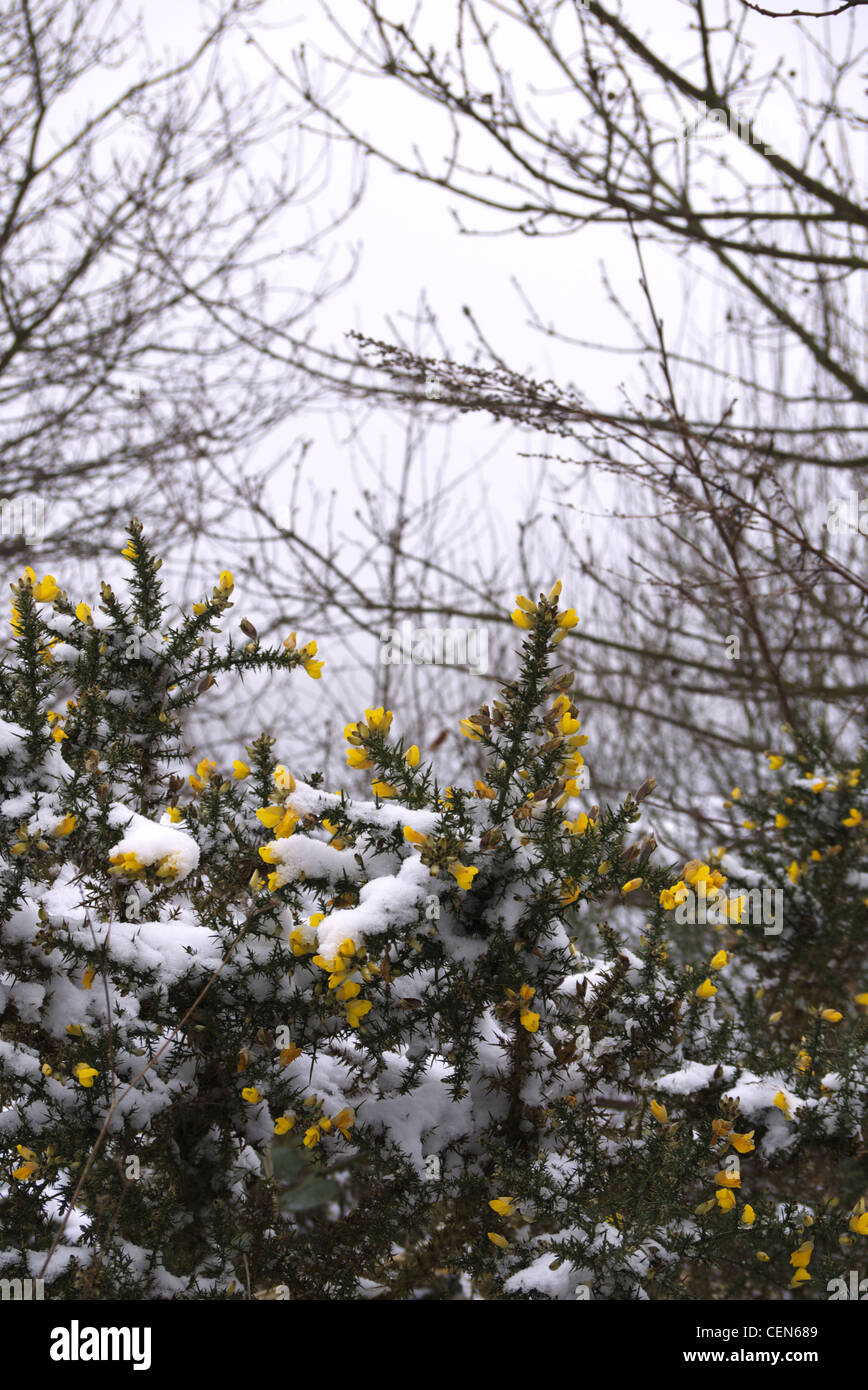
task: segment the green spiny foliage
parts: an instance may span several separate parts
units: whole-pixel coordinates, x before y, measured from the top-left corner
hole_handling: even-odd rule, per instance
[[[234,588],[229,574],[174,627],[168,625],[156,560],[136,522],[125,550],[133,574],[124,600],[104,584],[98,616],[31,571],[13,588],[14,657],[0,669],[3,898],[0,931],[0,1277],[44,1276],[51,1298],[739,1298],[818,1297],[867,1246],[863,1159],[866,1081],[864,762],[842,769],[821,739],[769,757],[774,785],[730,804],[749,824],[733,827],[733,847],[678,866],[663,863],[642,819],[651,777],[622,806],[581,809],[584,734],[558,647],[578,618],[559,607],[560,585],[512,614],[524,634],[518,678],[460,726],[485,759],[475,786],[441,788],[416,746],[391,736],[392,712],[374,708],[346,728],[349,768],[373,774],[367,800],[296,778],[274,756],[279,730],[256,734],[226,772],[207,757],[186,773],[183,717],[214,683],[261,669],[322,675],[315,644],[262,648],[249,622],[242,645],[215,641]],[[773,918],[745,896],[759,886],[778,896]]]

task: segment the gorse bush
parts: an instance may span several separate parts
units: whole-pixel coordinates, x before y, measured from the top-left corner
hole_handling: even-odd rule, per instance
[[[512,614],[523,635],[519,676],[460,726],[479,747],[481,775],[472,787],[440,787],[416,746],[392,735],[392,712],[374,708],[346,727],[348,777],[370,776],[373,793],[363,800],[277,762],[275,738],[257,731],[227,769],[204,757],[190,773],[183,742],[184,713],[217,681],[260,669],[322,675],[315,643],[265,648],[246,619],[240,645],[215,638],[234,592],[231,574],[171,627],[154,558],[136,522],[124,553],[132,570],[127,598],[104,585],[97,613],[30,571],[13,587],[14,654],[0,670],[3,894],[0,933],[0,1277],[44,1277],[49,1298],[813,1298],[868,1251],[863,1171],[868,999],[864,762],[839,768],[823,738],[772,754],[764,790],[732,794],[733,843],[683,865],[666,863],[641,821],[651,777],[619,807],[581,807],[582,727],[559,644],[578,618],[560,607],[560,585]],[[751,910],[761,888],[780,893],[779,921]]]

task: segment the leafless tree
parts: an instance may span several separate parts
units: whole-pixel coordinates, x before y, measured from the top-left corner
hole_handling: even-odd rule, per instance
[[[478,235],[493,227],[540,239],[620,226],[632,247],[642,292],[637,306],[603,266],[612,298],[635,332],[633,355],[648,379],[644,398],[602,406],[568,384],[543,383],[489,338],[469,309],[475,340],[473,360],[424,355],[399,342],[362,342],[370,361],[422,409],[436,387],[436,408],[477,413],[563,438],[560,543],[572,548],[587,621],[574,638],[587,701],[623,752],[614,775],[631,785],[637,748],[648,749],[673,804],[702,820],[708,791],[725,791],[780,734],[780,724],[827,719],[836,738],[853,738],[868,694],[864,678],[866,595],[858,561],[864,535],[847,523],[835,538],[826,529],[827,506],[859,489],[868,455],[862,414],[868,395],[864,326],[859,309],[868,216],[855,171],[866,128],[854,95],[865,53],[849,15],[831,47],[808,35],[822,89],[777,58],[761,69],[754,26],[764,23],[734,0],[681,0],[684,51],[671,56],[671,28],[650,30],[645,9],[564,0],[447,0],[433,13],[423,1],[399,21],[382,0],[357,0],[351,11],[322,2],[342,51],[331,55],[350,84],[390,82],[445,113],[452,137],[446,146],[420,122],[409,158],[399,135],[377,142],[324,95],[307,49],[282,76],[335,139],[452,198],[460,228]],[[617,480],[615,542],[598,558],[578,549],[571,522],[602,473]],[[698,309],[689,333],[672,342],[660,318],[661,272],[671,256],[689,267]],[[571,336],[526,303],[537,330],[582,352],[612,351],[612,344]],[[457,621],[469,621],[477,608],[455,587],[437,603]],[[356,613],[373,614],[390,600],[377,586],[348,600]],[[534,73],[532,84],[501,54],[517,44]],[[558,78],[555,95],[539,75],[544,62]],[[541,586],[551,578],[548,566],[522,578]],[[484,229],[466,219],[474,208],[486,213]]]
[[[216,489],[215,465],[231,462],[236,476],[244,472],[257,448],[335,376],[335,364],[309,349],[308,317],[340,277],[327,269],[311,203],[331,174],[327,150],[313,150],[267,71],[249,81],[231,55],[247,34],[253,45],[262,0],[219,0],[192,8],[201,32],[173,56],[153,58],[141,18],[130,22],[127,6],[102,0],[6,0],[0,7],[0,485],[5,500],[0,551],[9,564],[92,557],[116,542],[131,514],[141,514],[158,543],[186,565],[204,534],[218,535],[237,499]],[[361,196],[361,179],[354,174],[345,188],[345,216]],[[23,511],[22,499],[43,509],[41,525]]]

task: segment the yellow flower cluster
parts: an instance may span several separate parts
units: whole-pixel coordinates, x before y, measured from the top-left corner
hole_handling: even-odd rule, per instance
[[[430,837],[406,825],[404,831],[405,840],[423,849],[423,862],[429,863],[431,876],[438,876],[440,864],[437,852],[443,847],[431,841]],[[455,878],[459,888],[467,892],[472,886],[473,880],[478,873],[478,867],[464,865],[458,858],[447,855],[444,861],[447,869]]]
[[[518,595],[516,599],[517,608],[511,614],[512,622],[522,630],[533,630],[537,622],[554,620],[555,630],[551,641],[558,644],[579,621],[574,609],[571,608],[557,615],[556,606],[562,587],[562,581],[557,581],[546,599],[541,599],[540,604],[536,604],[523,595]]]
[[[329,1133],[333,1127],[341,1132],[344,1138],[348,1140],[351,1138],[351,1131],[355,1121],[355,1113],[350,1107],[345,1107],[336,1115],[330,1118],[323,1116],[308,1128],[303,1139],[304,1146],[311,1149],[319,1143],[323,1133]]]
[[[336,997],[344,1006],[346,1020],[352,1028],[357,1028],[364,1017],[370,1012],[372,1005],[370,1001],[358,998],[361,992],[361,985],[350,977],[360,969],[359,965],[354,962],[354,957],[361,956],[364,952],[358,951],[353,941],[348,938],[341,944],[335,957],[329,960],[318,954],[313,956],[312,963],[329,973],[328,988],[336,992]]]
[[[26,1161],[14,1170],[11,1176],[18,1181],[26,1181],[39,1170],[39,1162],[36,1153],[30,1149],[19,1144],[16,1147],[18,1154]]]
[[[304,670],[313,679],[320,679],[325,663],[321,660],[315,660],[317,652],[317,644],[314,640],[309,642],[303,647],[297,649],[296,635],[293,631],[284,641],[283,646],[288,652],[297,652]]]
[[[190,775],[189,780],[191,786],[196,793],[202,792],[211,779],[217,768],[217,764],[214,760],[208,759],[204,759],[197,764],[196,775]]]
[[[109,856],[110,867],[109,874],[130,879],[141,879],[145,876],[147,867],[134,852],[117,852]],[[180,867],[177,854],[171,853],[162,857],[156,861],[156,873],[158,878],[170,881],[176,878]]]
[[[659,902],[666,911],[673,910],[688,899],[690,890],[688,886],[695,888],[700,884],[704,885],[706,900],[710,903],[717,903],[723,908],[726,918],[733,922],[741,922],[744,911],[744,895],[718,902],[723,896],[723,886],[727,881],[725,876],[717,869],[712,870],[709,865],[699,860],[690,860],[685,866],[682,878],[668,888],[662,890],[659,896]]]

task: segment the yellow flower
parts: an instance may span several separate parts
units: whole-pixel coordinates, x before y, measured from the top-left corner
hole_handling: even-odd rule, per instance
[[[295,1116],[281,1116],[276,1121],[274,1127],[274,1133],[279,1136],[289,1132],[295,1125]]]
[[[420,757],[420,751],[417,745],[413,744],[404,754],[404,759],[408,766],[414,768],[419,765]]]
[[[295,956],[299,956],[312,953],[316,948],[314,944],[305,942],[303,932],[299,927],[290,932],[289,940],[292,951]],[[315,914],[321,918],[324,914]]]
[[[12,1176],[19,1181],[24,1181],[30,1178],[38,1169],[38,1162],[31,1160],[21,1165],[13,1171]]]
[[[753,1151],[755,1147],[753,1140],[754,1130],[743,1134],[737,1133],[732,1133],[729,1137],[729,1142],[736,1151],[740,1154],[746,1154]]]
[[[70,1036],[77,1037],[84,1036],[84,1029],[81,1025],[75,1024],[71,1024],[66,1026],[66,1031]]]
[[[791,1288],[797,1288],[802,1284],[809,1281],[811,1277],[807,1270],[803,1268],[799,1268],[794,1275],[789,1286]]]
[[[581,721],[573,716],[568,712],[564,712],[558,720],[557,727],[558,733],[564,736],[575,734],[581,727]]]
[[[75,609],[75,617],[82,623],[86,623],[92,619],[92,615],[90,607],[84,602],[80,602]]]
[[[379,779],[375,779],[372,783],[372,790],[375,795],[383,799],[386,799],[397,795],[397,789],[393,786]]]
[[[722,969],[728,964],[729,956],[725,950],[721,949],[713,957],[710,962],[710,968],[716,971]]]
[[[695,996],[700,999],[708,999],[712,997],[718,992],[716,987],[712,984],[709,978],[706,979],[695,991]]]
[[[372,1007],[371,1001],[359,1000],[352,1000],[346,1004],[346,1018],[352,1028],[358,1027],[362,1018],[366,1016]]]
[[[752,830],[757,828],[757,822],[750,820],[746,820],[742,822],[742,827],[747,829]]]
[[[488,1232],[487,1234],[488,1238],[493,1244],[499,1248],[508,1248],[509,1244],[508,1240],[498,1233]]]
[[[406,840],[415,845],[424,846],[428,844],[428,837],[410,826],[404,826],[404,836]]]
[[[802,872],[797,861],[793,860],[787,868],[787,873],[792,883],[795,884],[798,880]]]
[[[581,835],[585,833],[590,822],[588,817],[585,813],[581,813],[573,822],[565,821],[564,826],[571,835]]]
[[[534,625],[533,618],[518,606],[511,614],[511,619],[514,624],[521,629],[526,630],[531,630]]]
[[[661,890],[659,900],[664,909],[671,910],[675,907],[686,901],[689,896],[689,891],[683,881],[680,881],[668,889]]]
[[[111,873],[115,875],[135,876],[142,873],[144,866],[133,851],[124,853],[116,853],[110,856]]]
[[[68,836],[76,828],[77,820],[75,814],[67,814],[55,827],[53,833],[54,838],[62,838]]]
[[[251,1104],[258,1103],[261,1099],[261,1095],[256,1087],[247,1087],[242,1089],[241,1094],[244,1100]]]
[[[58,743],[64,740],[69,736],[59,727],[55,727],[52,731],[52,739]]]
[[[365,770],[370,768],[374,765],[372,760],[367,753],[364,748],[350,748],[347,752],[347,765],[358,770]]]
[[[279,1058],[280,1065],[284,1066],[288,1065],[296,1058],[301,1055],[301,1050],[296,1044],[291,1044],[280,1051]]]
[[[295,829],[300,818],[297,812],[292,807],[287,807],[279,821],[273,826],[275,838],[280,839],[289,837]]]
[[[245,762],[235,759],[232,764],[233,778],[237,780],[242,780],[250,774],[250,768]]]
[[[320,679],[325,664],[323,660],[315,660],[310,658],[303,662],[303,668],[308,675],[313,679]]]
[[[303,1140],[303,1145],[311,1150],[320,1140],[320,1129],[318,1125],[313,1125],[307,1130]]]
[[[739,1188],[741,1185],[741,1179],[740,1174],[736,1172],[732,1172],[722,1169],[715,1174],[714,1181],[724,1188]]]
[[[790,1256],[790,1264],[799,1269],[805,1269],[810,1262],[813,1250],[814,1242],[811,1240],[805,1242],[794,1252]]]
[[[489,1205],[498,1215],[506,1217],[512,1214],[515,1209],[513,1199],[509,1197],[500,1197],[489,1201]]]
[[[711,871],[710,866],[698,860],[691,860],[685,867],[683,874],[684,879],[692,886],[704,881],[709,878]]]
[[[75,1074],[79,1084],[88,1089],[93,1086],[93,1078],[99,1074],[99,1071],[83,1063],[77,1063],[74,1069]]]
[[[641,877],[630,879],[626,884],[623,885],[621,890],[622,894],[626,894],[635,890],[642,886],[643,880]]]
[[[33,595],[36,600],[42,602],[51,602],[56,598],[60,591],[55,579],[52,575],[46,575],[41,582],[34,586]]]
[[[483,729],[468,719],[459,720],[459,728],[462,734],[473,741],[478,741],[483,733]]]
[[[731,795],[732,800],[736,801],[740,800],[742,794],[740,788],[736,787],[732,789],[730,796]]]
[[[560,629],[569,630],[573,628],[578,624],[579,620],[574,609],[570,608],[559,615],[557,622]]]
[[[473,880],[478,873],[478,867],[470,867],[462,865],[458,860],[452,860],[448,867],[450,872],[455,878],[459,886],[462,890],[467,891],[471,889]]]
[[[782,1091],[778,1091],[772,1104],[781,1111],[788,1120],[792,1120],[792,1116],[787,1098]]]
[[[852,1217],[849,1223],[849,1227],[854,1233],[868,1236],[868,1213],[862,1213]]]
[[[715,1194],[720,1209],[725,1212],[733,1209],[736,1204],[736,1200],[733,1194],[728,1188],[724,1187],[717,1190]]]
[[[229,594],[234,587],[234,581],[232,573],[227,570],[223,570],[220,574],[217,586],[221,592]]]
[[[385,710],[383,706],[372,709],[365,709],[365,715],[367,724],[372,733],[378,733],[384,736],[388,733],[393,719],[392,712]]]
[[[95,969],[91,966],[87,966],[84,972],[82,981],[83,987],[87,990],[91,989],[96,974]]]
[[[520,1015],[520,1024],[529,1032],[534,1033],[538,1031],[540,1017],[539,1013],[528,1010],[523,1010]]]
[[[777,813],[775,817],[775,827],[779,829],[786,828],[789,824],[789,819],[784,813]]]
[[[346,1107],[333,1117],[332,1122],[348,1141],[351,1137],[350,1132],[355,1122],[355,1113],[352,1108]]]
[[[488,799],[496,799],[496,792],[481,780],[476,779],[474,785],[474,792],[477,797]]]
[[[274,780],[276,787],[280,790],[292,792],[296,789],[296,782],[292,774],[282,765],[278,765],[274,771]]]
[[[770,770],[779,770],[784,764],[785,760],[782,756],[775,754],[767,754]]]
[[[519,994],[520,998],[526,1002],[529,1002],[534,996],[536,992],[535,988],[528,984],[524,984],[520,987]]]
[[[842,1013],[836,1010],[830,1009],[825,1009],[820,1012],[823,1019],[831,1023],[837,1023],[841,1021],[843,1017]]]
[[[754,1209],[748,1203],[743,1209],[741,1216],[742,1223],[749,1226],[754,1224],[756,1217]]]
[[[854,827],[860,824],[862,820],[861,812],[856,808],[851,808],[849,816],[842,821],[841,824],[848,827]]]
[[[651,1100],[650,1107],[654,1118],[662,1125],[667,1123],[668,1117],[666,1106],[655,1100]]]
[[[861,993],[855,997],[855,1002],[864,1007],[868,1007],[868,993]]]

